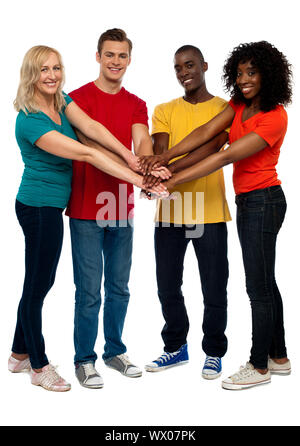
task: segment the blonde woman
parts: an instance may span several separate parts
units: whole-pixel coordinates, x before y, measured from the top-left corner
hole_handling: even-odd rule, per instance
[[[44,341],[41,328],[43,300],[54,283],[56,270],[61,251],[63,236],[63,224],[62,213],[68,202],[71,189],[72,160],[85,161],[109,174],[142,188],[142,177],[133,170],[138,170],[135,156],[112,135],[105,127],[89,118],[62,90],[64,79],[64,71],[61,56],[55,49],[44,46],[35,46],[26,53],[22,64],[19,88],[14,104],[18,114],[16,122],[16,137],[25,166],[24,172],[16,200],[16,214],[25,236],[25,277],[22,297],[19,304],[16,327],[11,355],[8,362],[10,372],[30,371],[32,384],[54,391],[68,391],[72,386],[61,378],[46,356]],[[100,145],[97,150],[89,147],[78,142],[72,126]],[[165,189],[162,185],[153,190],[158,193]]]

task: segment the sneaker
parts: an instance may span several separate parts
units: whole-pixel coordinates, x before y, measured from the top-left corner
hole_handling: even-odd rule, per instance
[[[123,354],[121,354],[104,361],[106,362],[104,363],[109,367],[118,371],[125,376],[130,377],[139,377],[142,375],[142,371],[136,366],[131,363],[127,355]]]
[[[187,344],[184,344],[179,350],[171,353],[165,352],[158,358],[154,361],[150,363],[145,366],[146,371],[151,372],[155,372],[164,370],[168,368],[180,365],[186,364],[189,358],[188,355]]]
[[[8,360],[8,370],[13,373],[28,372],[30,372],[31,368],[31,366],[29,358],[27,358],[23,360],[19,360],[11,356],[10,356]]]
[[[271,375],[269,369],[266,374],[261,374],[255,369],[251,363],[247,362],[245,366],[241,366],[239,371],[237,373],[222,381],[222,388],[230,390],[239,390],[256,386],[257,385],[266,384],[271,382]]]
[[[80,384],[84,387],[94,389],[102,388],[104,386],[104,382],[102,378],[95,368],[94,363],[90,362],[88,363],[82,363],[77,366],[76,365],[75,372],[76,376]]]
[[[33,385],[40,386],[47,390],[52,391],[60,392],[67,391],[71,389],[71,385],[64,380],[56,371],[56,367],[50,364],[48,364],[42,368],[42,372],[36,372],[33,370],[31,370],[31,382]]]
[[[291,364],[289,360],[286,363],[282,364],[277,363],[270,358],[269,357],[268,364],[268,368],[271,374],[284,375],[289,375],[291,372]]]
[[[208,356],[207,354],[205,361],[202,371],[202,377],[206,379],[215,379],[219,377],[221,375],[222,371],[222,362],[220,357],[216,357]]]

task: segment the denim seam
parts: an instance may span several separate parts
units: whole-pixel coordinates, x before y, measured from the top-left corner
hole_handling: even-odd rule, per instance
[[[41,243],[41,232],[42,230],[40,222],[41,222],[41,208],[37,208],[38,222],[39,222],[38,227],[37,236],[38,234],[38,241],[39,241],[36,249],[37,253],[40,249]],[[32,285],[36,276],[37,272],[37,263],[35,263],[35,266],[31,277],[30,284],[30,288],[33,289],[33,287]],[[32,367],[35,368],[40,368],[44,366],[45,364],[44,365],[43,362],[39,362],[39,363],[38,367]]]

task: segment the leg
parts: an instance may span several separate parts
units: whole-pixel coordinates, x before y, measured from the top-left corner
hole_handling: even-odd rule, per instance
[[[165,324],[162,331],[162,337],[165,345],[164,348],[166,352],[173,352],[186,343],[189,326],[189,322],[181,289],[182,283],[184,258],[189,239],[185,238],[185,231],[184,227],[172,227],[161,227],[159,226],[155,228],[155,243],[156,271],[158,290],[158,295],[161,303],[163,316],[165,320]]]
[[[98,318],[101,301],[101,285],[103,266],[102,254],[104,234],[104,230],[97,225],[96,221],[92,220],[81,220],[71,218],[70,223],[74,277],[74,282],[76,287],[75,298],[74,336],[75,356],[75,364],[89,362],[95,362],[97,358],[94,348],[98,331]]]
[[[275,264],[275,255],[277,234],[280,228],[284,218],[286,206],[281,188],[268,188],[248,195],[244,200],[237,199],[238,208],[237,217],[238,232],[242,249],[245,271],[247,292],[249,296],[252,310],[252,345],[250,361],[256,369],[266,369],[272,344],[279,346],[282,355],[286,356],[282,312],[282,306],[280,294],[278,293],[274,274]]]
[[[48,360],[45,353],[44,339],[42,333],[42,310],[44,298],[54,283],[57,266],[61,251],[63,236],[63,232],[62,209],[47,207],[38,208],[24,205],[17,201],[16,206],[17,216],[25,236],[25,277],[22,297],[19,305],[18,312],[17,322],[12,350],[14,353],[21,354],[28,353],[32,368],[39,369],[48,364]]]
[[[216,223],[214,224],[205,224],[202,237],[192,239],[193,244],[197,258],[201,281],[204,304],[203,329],[204,335],[202,345],[204,351],[207,355],[215,357],[223,357],[227,350],[227,339],[225,335],[225,331],[227,323],[227,293],[228,271],[227,248],[227,228],[226,223]]]
[[[125,227],[113,227],[107,226],[105,230],[103,250],[104,258],[104,275],[105,279],[104,284],[105,295],[103,316],[105,343],[103,358],[105,360],[126,352],[126,348],[122,341],[122,333],[129,300],[129,293],[128,284],[130,275],[132,252],[133,228],[129,224]]]

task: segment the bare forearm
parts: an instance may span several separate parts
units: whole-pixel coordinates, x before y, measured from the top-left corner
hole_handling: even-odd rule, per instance
[[[172,159],[186,154],[193,151],[198,148],[202,145],[206,143],[212,136],[206,131],[204,126],[197,128],[177,144],[165,153],[166,158],[170,161]]]
[[[119,156],[128,164],[133,156],[132,152],[126,147],[100,123],[93,120],[88,129],[85,133],[86,136],[95,141],[105,148],[111,151]]]
[[[199,178],[204,177],[218,170],[231,162],[224,154],[224,152],[218,152],[210,155],[192,166],[174,174],[172,178],[174,183],[174,185],[192,181]]]
[[[211,173],[227,165],[249,157],[253,155],[266,147],[267,145],[266,141],[257,134],[252,132],[232,143],[227,150],[217,152],[212,154],[206,158],[192,166],[184,170],[173,175],[172,180],[175,184],[179,184],[209,175]]]
[[[220,150],[222,146],[227,142],[228,136],[227,132],[222,132],[214,138],[207,143],[196,149],[184,157],[177,160],[169,165],[168,167],[171,172],[174,173],[181,171],[189,167],[194,165],[200,161],[204,159],[210,155]]]
[[[123,166],[127,166],[127,164],[121,157],[114,153],[109,150],[106,149],[98,143],[96,141],[92,140],[84,135],[83,133],[78,130],[76,130],[76,134],[80,142],[85,145],[95,149],[106,155],[106,156]]]
[[[146,138],[137,145],[137,147],[134,147],[134,151],[136,156],[149,156],[153,155],[153,147],[151,138],[150,137]]]

